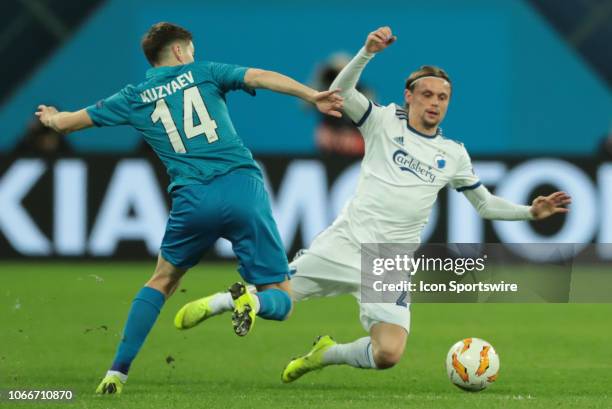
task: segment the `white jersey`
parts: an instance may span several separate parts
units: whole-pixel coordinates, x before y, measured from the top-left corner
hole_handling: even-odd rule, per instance
[[[502,220],[527,220],[532,218],[529,206],[516,205],[491,194],[479,181],[473,172],[470,157],[462,144],[443,137],[440,131],[434,136],[427,136],[410,127],[407,112],[397,105],[380,106],[371,102],[355,88],[361,72],[374,55],[367,53],[363,47],[339,75],[329,89],[340,89],[344,100],[344,113],[356,122],[365,140],[365,155],[362,162],[357,191],[332,225],[315,239],[309,250],[316,255],[338,263],[360,268],[360,243],[420,243],[421,232],[426,224],[439,191],[448,185],[462,192],[483,218]]]
[[[459,190],[472,189],[480,185],[478,178],[474,175],[470,158],[462,144],[442,136],[440,132],[432,137],[420,133],[408,125],[406,110],[394,104],[379,106],[370,101],[368,109],[357,124],[365,140],[365,154],[361,164],[358,186],[354,195],[331,227],[316,238],[309,250],[315,254],[346,264],[359,265],[360,260],[355,260],[354,250],[359,248],[359,243],[419,243],[422,230],[426,224],[440,190],[448,185]],[[350,252],[342,251],[338,247],[339,243],[347,241],[354,243]]]

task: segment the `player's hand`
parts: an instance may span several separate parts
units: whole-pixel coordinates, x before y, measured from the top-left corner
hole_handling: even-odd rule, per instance
[[[397,40],[397,37],[393,35],[390,27],[386,26],[378,29],[370,33],[369,34],[366,41],[365,46],[366,51],[370,53],[376,53],[382,51]]]
[[[569,212],[569,208],[563,207],[571,204],[571,197],[565,192],[556,192],[548,196],[538,196],[533,202],[530,210],[535,220],[540,220],[551,216],[555,214],[563,214]]]
[[[43,125],[53,128],[52,124],[51,119],[54,115],[58,113],[58,111],[54,106],[39,105],[35,114],[39,119]]]
[[[316,93],[313,97],[312,101],[316,106],[319,111],[325,114],[338,118],[342,117],[342,113],[340,111],[343,107],[343,97],[339,95],[340,89],[335,89]]]

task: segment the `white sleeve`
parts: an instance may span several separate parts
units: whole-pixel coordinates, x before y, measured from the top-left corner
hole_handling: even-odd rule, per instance
[[[473,170],[471,159],[464,146],[460,143],[460,155],[458,167],[450,182],[451,187],[460,192],[463,192],[468,190],[475,189],[481,185],[479,179]]]
[[[510,202],[497,196],[491,194],[486,187],[480,185],[479,187],[463,191],[465,196],[475,208],[481,217],[487,219],[512,221],[521,220],[532,220],[533,216],[530,211],[530,206],[518,205]]]
[[[357,83],[363,70],[367,64],[374,56],[375,54],[367,53],[363,47],[357,54],[341,71],[330,86],[330,89],[341,89],[340,93],[344,100],[344,112],[358,127],[362,123],[364,118],[371,109],[372,103],[360,92],[356,88]]]

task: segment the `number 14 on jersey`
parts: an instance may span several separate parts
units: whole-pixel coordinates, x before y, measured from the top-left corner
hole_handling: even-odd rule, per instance
[[[217,125],[215,121],[211,118],[197,86],[184,89],[183,98],[183,127],[185,135],[188,139],[204,134],[209,144],[218,140]],[[164,98],[157,100],[155,109],[151,115],[151,120],[155,123],[161,120],[173,148],[176,153],[186,153],[186,149]],[[197,117],[199,124],[194,125],[194,112]]]

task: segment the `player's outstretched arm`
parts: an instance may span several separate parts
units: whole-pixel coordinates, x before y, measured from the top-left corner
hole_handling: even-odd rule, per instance
[[[535,199],[531,206],[517,205],[499,197],[491,194],[484,186],[479,186],[478,188],[464,191],[465,196],[475,208],[482,218],[494,220],[541,220],[556,214],[568,213],[569,209],[565,207],[571,203],[571,198],[566,192],[556,192],[548,196],[541,196]]]
[[[38,117],[42,124],[60,133],[65,134],[87,128],[91,127],[94,125],[91,119],[85,109],[74,112],[59,112],[54,106],[39,105],[36,113],[34,114]]]
[[[338,75],[331,85],[329,89],[341,89],[340,93],[344,98],[344,111],[351,120],[358,123],[368,109],[370,103],[366,97],[355,88],[363,70],[367,64],[374,56],[374,54],[383,50],[396,41],[397,37],[393,35],[390,27],[382,27],[368,34],[364,47],[363,46],[357,54],[343,69]]]
[[[315,105],[320,112],[331,116],[338,117],[342,116],[340,109],[342,108],[343,98],[338,94],[339,90],[332,90],[320,92],[308,87],[289,77],[276,72],[253,68],[249,68],[245,73],[244,82],[251,88],[262,88],[281,93],[295,96]]]

